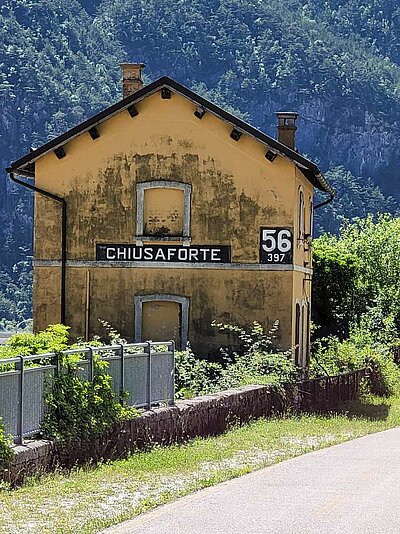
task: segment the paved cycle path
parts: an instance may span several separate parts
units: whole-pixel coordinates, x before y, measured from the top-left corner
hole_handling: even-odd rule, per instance
[[[395,428],[301,456],[200,491],[105,531],[109,534],[312,534],[400,534],[400,428]]]

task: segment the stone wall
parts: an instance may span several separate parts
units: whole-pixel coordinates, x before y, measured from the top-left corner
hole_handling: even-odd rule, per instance
[[[69,468],[75,465],[107,459],[115,459],[125,457],[131,451],[142,450],[154,444],[167,445],[173,443],[181,443],[196,437],[203,437],[221,434],[231,426],[282,412],[287,405],[303,411],[322,411],[335,409],[343,402],[357,398],[360,381],[365,374],[363,370],[339,376],[301,382],[296,388],[281,395],[265,386],[250,386],[178,402],[174,406],[155,408],[131,420],[118,422],[111,429],[88,444],[78,443],[67,448],[50,441],[26,441],[24,445],[14,446],[14,458],[9,469],[0,475],[13,485],[21,484],[26,477],[50,471],[59,468]]]

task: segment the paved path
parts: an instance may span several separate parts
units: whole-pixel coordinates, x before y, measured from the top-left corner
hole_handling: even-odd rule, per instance
[[[301,534],[400,534],[400,427],[304,455],[198,492],[112,528],[106,530],[107,534]]]

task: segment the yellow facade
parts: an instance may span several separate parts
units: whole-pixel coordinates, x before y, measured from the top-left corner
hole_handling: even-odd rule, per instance
[[[193,115],[197,104],[173,91],[170,99],[162,99],[158,91],[135,104],[139,115],[132,118],[126,110],[116,114],[97,126],[100,137],[94,140],[86,131],[64,144],[66,156],[59,160],[51,150],[35,161],[35,185],[65,199],[67,207],[66,323],[70,325],[73,337],[86,337],[104,333],[98,319],[109,322],[128,340],[151,336],[153,311],[154,339],[169,332],[176,333],[177,308],[174,295],[187,304],[187,337],[197,351],[206,352],[231,340],[210,325],[213,320],[245,326],[257,320],[267,328],[279,320],[279,342],[286,350],[294,347],[296,335],[296,304],[305,309],[310,306],[311,284],[311,265],[310,244],[313,186],[290,159],[280,155],[270,162],[265,157],[266,147],[252,136],[243,134],[237,142],[231,138],[232,125],[207,112],[201,120]],[[35,194],[34,275],[34,323],[36,331],[60,320],[60,300],[61,210],[58,203]],[[96,261],[96,244],[144,244],[165,243],[178,245],[231,246],[231,262],[217,265],[211,263],[109,262]],[[293,265],[260,265],[260,231],[262,227],[290,228],[293,232]],[[308,333],[305,323],[301,337],[303,363],[307,349]],[[137,206],[140,183],[144,188],[144,206]],[[138,209],[143,211],[142,231],[138,232]],[[142,326],[140,334],[136,318],[140,305]],[[190,210],[190,216],[184,229],[185,210]],[[160,294],[171,300],[159,300]],[[154,301],[145,298],[154,295]]]

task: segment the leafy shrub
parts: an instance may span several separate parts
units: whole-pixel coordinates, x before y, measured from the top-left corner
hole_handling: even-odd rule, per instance
[[[59,324],[55,324],[36,334],[30,333],[19,333],[10,337],[4,346],[0,346],[0,358],[10,358],[20,355],[25,356],[45,353],[48,352],[59,352],[67,348],[69,327]]]
[[[366,367],[368,369],[367,386],[371,393],[383,396],[388,396],[397,392],[400,387],[400,369],[394,361],[393,354],[389,347],[373,339],[372,331],[364,331],[358,328],[351,332],[349,339],[341,341],[336,337],[323,338],[315,343],[310,363],[310,376],[315,377],[323,375],[334,375],[359,369]]]
[[[298,375],[298,371],[291,358],[290,352],[283,352],[276,347],[276,335],[279,328],[279,321],[275,322],[267,334],[260,323],[254,321],[250,329],[245,329],[235,325],[213,323],[219,330],[233,333],[237,336],[238,348],[232,355],[232,361],[224,370],[221,377],[221,384],[223,388],[229,388],[252,384],[268,384],[279,386],[295,382]]]
[[[176,354],[175,382],[178,398],[210,393],[251,384],[269,384],[278,387],[295,381],[298,373],[289,353],[278,351],[274,346],[274,338],[278,328],[278,323],[266,334],[262,326],[256,322],[247,330],[235,325],[215,323],[212,325],[223,331],[227,331],[237,336],[237,351],[230,353],[226,349],[221,349],[220,362],[211,362],[207,360],[197,358],[190,349]]]
[[[189,347],[186,351],[175,352],[175,382],[176,398],[188,398],[199,395],[211,393],[217,391],[223,369],[222,365],[219,363],[197,358]]]
[[[78,374],[79,370],[78,363],[69,357],[63,357],[61,361],[61,368],[58,376],[52,379],[45,397],[47,412],[41,429],[47,437],[56,439],[61,442],[81,441],[87,442],[95,436],[100,434],[110,427],[116,421],[133,417],[139,413],[135,408],[126,407],[117,401],[111,386],[111,376],[106,373],[108,363],[94,357],[94,377],[92,382],[79,378]]]
[[[12,457],[12,452],[10,447],[11,445],[11,441],[7,435],[6,435],[4,426],[0,417],[0,472],[8,467]]]
[[[389,396],[398,393],[400,388],[400,367],[394,362],[392,357],[388,354],[384,354],[374,353],[372,357],[366,360],[366,364],[369,370],[368,385],[371,393],[381,396]]]
[[[313,287],[313,320],[317,326],[317,332],[320,336],[335,335],[342,339],[348,337],[355,326],[362,326],[366,319],[374,333],[379,335],[386,330],[390,322],[399,337],[400,333],[400,286],[398,282],[400,275],[400,264],[398,260],[400,253],[400,218],[386,214],[375,217],[371,215],[363,219],[356,219],[353,223],[343,226],[339,237],[324,235],[313,242],[313,257],[315,273]]]
[[[365,299],[360,298],[359,266],[358,258],[345,247],[337,237],[325,235],[313,241],[313,261],[314,273],[313,277],[312,314],[313,323],[317,326],[317,332],[320,337],[325,337],[329,335],[336,335],[342,339],[349,335],[350,327],[358,318],[363,305],[365,309]]]
[[[224,369],[221,376],[220,385],[220,389],[225,389],[234,388],[246,385],[255,384],[261,385],[266,384],[280,388],[281,386],[295,382],[298,375],[297,370],[289,355],[284,353],[278,353],[254,352],[250,354],[236,355],[235,361]]]

